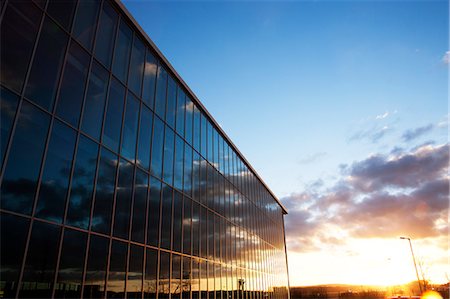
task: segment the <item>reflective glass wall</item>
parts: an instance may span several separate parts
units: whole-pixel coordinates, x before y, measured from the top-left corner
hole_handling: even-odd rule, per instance
[[[192,97],[129,19],[116,2],[104,1],[8,0],[1,2],[0,39],[1,122],[0,187],[1,236],[0,297],[110,298],[274,299],[289,298],[284,237],[283,209],[218,129],[199,103]]]

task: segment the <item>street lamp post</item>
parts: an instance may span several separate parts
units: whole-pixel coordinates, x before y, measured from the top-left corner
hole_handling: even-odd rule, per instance
[[[400,239],[404,240],[408,240],[409,242],[410,247],[412,256],[415,269],[418,282],[420,291],[421,295],[422,293],[422,285],[421,285],[419,276],[415,258],[413,251],[411,240],[409,237],[400,237]]]

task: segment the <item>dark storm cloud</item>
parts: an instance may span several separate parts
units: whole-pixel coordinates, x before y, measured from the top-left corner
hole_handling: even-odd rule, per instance
[[[406,142],[412,141],[413,140],[431,131],[434,127],[432,124],[428,124],[428,125],[405,131],[402,135],[402,139]]]
[[[394,238],[400,235],[409,235],[414,238],[425,238],[446,235],[446,230],[436,224],[440,221],[446,221],[447,217],[449,190],[449,179],[447,173],[449,158],[449,144],[436,146],[428,144],[413,149],[408,152],[397,150],[389,156],[381,155],[375,155],[342,167],[341,172],[342,177],[335,185],[320,193],[310,188],[303,193],[296,193],[281,200],[288,206],[289,213],[286,218],[287,242],[293,245],[288,245],[291,250],[300,252],[312,250],[318,244],[335,245],[342,241],[338,237],[334,242],[330,238],[330,227],[335,229],[344,230],[351,238]]]

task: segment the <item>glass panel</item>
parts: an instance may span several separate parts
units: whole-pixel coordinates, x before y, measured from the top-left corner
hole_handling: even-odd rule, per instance
[[[193,103],[189,97],[186,97],[186,107],[185,126],[185,138],[187,142],[191,145],[192,145],[192,141],[193,135],[192,137],[193,123],[193,113],[194,105]]]
[[[84,290],[82,298],[103,298],[104,296],[106,271],[109,247],[109,239],[102,237],[94,235],[90,235],[90,241],[87,265],[84,286]]]
[[[171,234],[172,216],[173,194],[173,190],[170,186],[163,184],[162,195],[162,200],[161,223],[161,239],[160,244],[161,248],[170,249],[171,247]]]
[[[21,282],[19,297],[26,298],[36,297],[47,298],[51,297],[58,252],[58,247],[60,235],[60,228],[54,225],[49,224],[36,221],[33,225],[25,266],[23,271],[22,284]]]
[[[182,222],[183,228],[183,253],[187,254],[191,254],[191,228],[192,202],[190,198],[186,197],[184,197],[183,208],[183,218]]]
[[[201,155],[205,158],[207,157],[207,121],[206,117],[202,114],[201,115],[201,146],[200,151]]]
[[[45,18],[42,29],[31,69],[30,77],[27,84],[25,96],[47,110],[52,110],[53,105],[56,92],[59,75],[63,62],[66,45],[69,37],[53,22],[49,18]]]
[[[160,251],[160,269],[159,273],[158,292],[158,298],[169,298],[170,288],[170,253]]]
[[[19,100],[19,97],[5,88],[0,85],[0,105],[1,109],[0,122],[0,128],[1,132],[0,141],[0,170],[3,165],[3,161],[8,143],[9,138],[13,123],[16,113]]]
[[[172,242],[172,250],[176,251],[181,252],[182,238],[182,220],[183,198],[182,194],[176,191],[174,193],[173,213]]]
[[[141,91],[142,79],[145,61],[145,54],[146,48],[142,41],[135,35],[133,43],[130,65],[128,86],[136,95],[141,96]]]
[[[0,291],[5,298],[14,298],[17,289],[19,274],[21,269],[26,240],[28,232],[29,220],[24,218],[2,213],[0,218],[1,226],[0,224],[1,236],[3,240],[0,244],[1,251],[0,252]]]
[[[90,50],[92,47],[93,37],[95,33],[96,22],[99,8],[100,1],[79,1],[73,32],[73,36],[85,47]]]
[[[192,254],[196,256],[199,256],[199,227],[200,223],[199,212],[200,206],[197,202],[193,201],[192,204],[193,204],[192,215]]]
[[[97,144],[85,137],[81,135],[78,145],[77,153],[71,187],[66,223],[70,225],[86,229],[88,229],[91,204],[95,174],[98,148]]]
[[[0,57],[0,79],[3,84],[18,92],[22,90],[23,81],[25,77],[32,52],[42,13],[39,9],[30,2],[24,1],[17,1],[13,2],[9,1],[0,26]]]
[[[148,174],[137,168],[136,173],[135,184],[134,201],[133,206],[132,229],[132,234],[131,239],[137,242],[144,243],[145,239],[146,209],[147,193],[149,185],[148,184]],[[153,210],[152,213],[156,213]]]
[[[128,71],[128,67],[130,56],[132,36],[133,34],[132,30],[129,27],[124,21],[121,20],[118,34],[118,38],[115,47],[113,67],[113,72],[122,82],[126,82]]]
[[[137,133],[139,117],[139,100],[129,92],[127,99],[124,124],[122,132],[122,148],[121,152],[124,157],[135,163],[136,149]]]
[[[133,165],[125,160],[121,159],[119,165],[119,174],[117,190],[116,199],[115,209],[114,228],[114,236],[126,239],[128,239],[129,231],[130,212],[131,208],[131,202],[133,178]]]
[[[88,134],[98,140],[100,139],[101,129],[107,92],[109,75],[107,71],[96,62],[94,62],[92,66],[87,94],[85,102],[84,111],[82,121],[81,129]]]
[[[183,174],[184,168],[183,170],[184,162],[184,143],[183,139],[176,135],[175,142],[175,152],[174,173],[174,187],[178,189],[179,190],[183,190]]]
[[[173,184],[173,178],[174,146],[174,134],[173,130],[166,126],[165,134],[164,155],[164,181],[165,181],[171,185]]]
[[[182,275],[181,280],[182,278],[182,284],[181,288],[182,292],[182,298],[189,299],[190,299],[191,283],[191,279],[192,275],[191,270],[191,258],[189,257],[182,257]],[[217,297],[217,299],[222,299],[219,297]]]
[[[149,203],[148,214],[147,245],[158,246],[159,232],[160,207],[160,202],[161,182],[153,177],[150,177],[150,188]]]
[[[185,123],[185,108],[186,102],[185,97],[186,97],[183,91],[180,87],[178,87],[177,96],[176,118],[176,131],[180,136],[184,137]]]
[[[171,278],[170,285],[171,299],[179,299],[180,297],[182,284],[181,286],[181,257],[180,255],[172,254],[172,261]]]
[[[109,69],[111,65],[112,54],[112,50],[114,45],[118,16],[117,12],[113,9],[108,1],[104,1],[101,14],[95,48],[95,55],[97,59],[101,62]]]
[[[167,103],[166,118],[166,122],[171,128],[175,128],[176,111],[177,111],[176,103],[176,99],[177,85],[172,76],[168,76],[168,80],[167,99]]]
[[[144,289],[144,298],[152,299],[156,298],[157,276],[158,252],[150,248],[147,248],[146,253],[146,266],[145,270]]]
[[[198,259],[192,258],[191,282],[192,290],[192,299],[198,299],[199,297],[199,264]]]
[[[144,102],[152,109],[154,108],[154,97],[156,80],[157,70],[157,62],[155,58],[148,48],[147,50],[145,66],[143,88],[143,93],[142,97]]]
[[[212,124],[208,121],[207,122],[207,160],[211,163],[213,163],[213,151],[214,153],[213,144],[213,128]]]
[[[2,209],[9,210],[25,214],[31,213],[36,186],[47,134],[49,123],[49,116],[26,102],[23,102],[16,127],[11,146],[8,160],[6,166],[2,183],[0,200]]]
[[[91,229],[98,232],[109,234],[110,232],[112,208],[114,197],[114,190],[116,174],[116,169],[118,162],[118,157],[103,147],[101,150],[101,156],[99,166],[96,189],[94,206]]]
[[[89,56],[79,45],[74,42],[72,42],[70,46],[67,58],[63,77],[60,90],[59,97],[57,104],[56,114],[77,128],[79,120],[85,89],[85,85],[89,64]]]
[[[154,117],[154,126],[152,142],[151,161],[151,174],[161,178],[162,172],[163,146],[164,144],[164,125],[162,121],[158,117]]]
[[[200,140],[201,138],[201,113],[196,106],[194,106],[193,119],[193,146],[196,151],[200,152],[203,147],[203,145]]]
[[[41,186],[38,199],[38,202],[35,213],[36,217],[42,218],[60,223],[62,222],[65,208],[67,190],[68,186],[75,145],[75,141],[76,135],[75,131],[60,122],[55,120],[53,127],[44,168],[43,176],[41,180]]]
[[[151,137],[153,125],[153,115],[151,111],[145,106],[141,104],[140,119],[139,133],[138,150],[138,158],[136,163],[140,166],[148,170],[150,166],[150,155]]]
[[[185,143],[184,149],[185,147],[184,166],[184,178],[183,182],[184,188],[183,186],[184,191],[187,195],[191,196],[192,192],[192,181],[193,163],[192,156],[193,152],[192,148],[187,144]]]
[[[160,65],[158,69],[157,86],[155,104],[155,113],[163,119],[164,119],[166,107],[166,102],[167,80],[167,73],[165,69],[161,66]]]
[[[200,233],[199,237],[201,241],[200,248],[200,256],[204,258],[207,258],[207,209],[203,206],[201,206],[200,209]]]
[[[70,31],[70,27],[72,22],[72,19],[75,8],[77,1],[71,0],[63,0],[65,1],[57,0],[49,0],[47,8],[47,13],[51,16],[68,31]]]
[[[60,298],[73,298],[80,297],[81,293],[81,287],[84,264],[87,238],[87,234],[82,232],[66,229],[64,233],[64,238],[60,261],[57,283],[55,293],[55,297]]]
[[[121,131],[122,121],[122,116],[124,107],[125,89],[117,80],[113,78],[110,85],[109,97],[107,106],[106,117],[104,126],[103,137],[103,143],[111,149],[117,152],[119,151],[119,144]]]
[[[142,294],[142,290],[143,266],[144,247],[134,245],[130,245],[130,253],[128,269],[127,292],[127,298],[141,298]]]
[[[126,267],[127,259],[127,245],[126,243],[113,240],[111,251],[110,260],[108,280],[106,289],[107,293],[107,298],[124,298],[125,292]]]

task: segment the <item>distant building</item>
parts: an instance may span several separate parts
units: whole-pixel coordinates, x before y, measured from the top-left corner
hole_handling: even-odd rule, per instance
[[[283,215],[287,212],[277,199],[121,3],[114,1],[5,0],[0,2],[1,161],[0,185],[1,238],[0,297],[89,298],[141,298],[276,299],[289,297]]]

